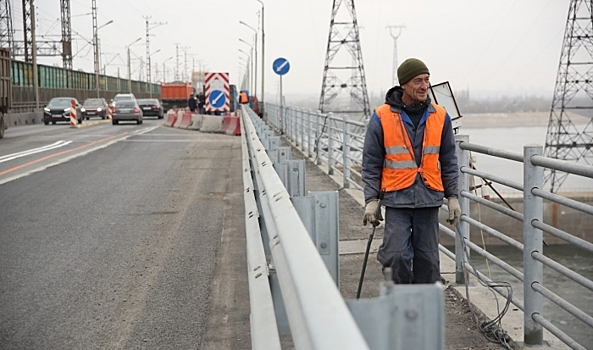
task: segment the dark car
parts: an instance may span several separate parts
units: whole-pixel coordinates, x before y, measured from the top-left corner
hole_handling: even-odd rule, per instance
[[[102,119],[107,119],[107,113],[108,105],[105,99],[101,98],[90,98],[85,100],[81,108],[82,117],[87,119],[88,121],[91,117],[98,116]]]
[[[114,103],[112,114],[112,124],[115,125],[119,124],[119,121],[136,121],[137,124],[143,124],[143,113],[138,104],[136,100],[121,100]]]
[[[160,100],[154,99],[138,99],[137,101],[143,113],[143,117],[150,116],[155,116],[159,119],[162,119],[164,116],[164,111],[162,106],[159,101]]]
[[[50,102],[44,107],[43,118],[44,124],[47,125],[51,122],[54,124],[59,121],[63,121],[70,122],[71,101],[74,100],[76,105],[76,113],[78,124],[81,124],[83,119],[81,113],[81,108],[80,104],[76,98],[70,97],[58,97],[50,100]]]

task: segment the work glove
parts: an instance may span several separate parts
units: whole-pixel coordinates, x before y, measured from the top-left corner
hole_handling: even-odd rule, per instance
[[[374,227],[378,226],[383,219],[379,206],[378,200],[372,200],[366,204],[365,211],[363,219],[363,225],[366,226],[370,222]]]
[[[458,199],[455,197],[449,197],[448,200],[448,204],[449,216],[447,220],[446,221],[450,224],[454,226],[456,225],[459,220],[461,214],[461,210]]]

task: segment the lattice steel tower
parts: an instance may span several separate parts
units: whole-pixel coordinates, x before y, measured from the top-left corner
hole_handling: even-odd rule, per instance
[[[562,49],[547,132],[545,147],[545,155],[552,158],[577,162],[582,161],[588,164],[592,164],[593,158],[593,127],[592,123],[593,111],[593,2],[581,0],[571,0],[565,30]],[[557,191],[565,180],[568,174],[551,170],[545,173],[545,182],[550,185],[551,192]],[[575,125],[571,120],[571,116],[577,113],[590,119],[584,127]]]
[[[323,112],[348,113],[352,119],[365,120],[370,117],[370,113],[365,74],[360,43],[359,31],[355,9],[354,0],[334,0],[323,76],[322,88],[319,105],[319,110]],[[338,99],[339,95],[346,92],[350,95],[348,99]]]
[[[11,54],[14,58],[14,50],[15,52],[14,43],[14,33],[12,20],[11,1],[9,0],[0,0],[0,47],[7,47],[11,49]]]
[[[61,27],[62,35],[61,39],[63,67],[66,69],[73,70],[72,53],[72,40],[71,19],[70,0],[60,0],[61,12]],[[92,7],[95,14],[93,17],[93,28],[96,28],[96,7],[93,1],[93,5]]]

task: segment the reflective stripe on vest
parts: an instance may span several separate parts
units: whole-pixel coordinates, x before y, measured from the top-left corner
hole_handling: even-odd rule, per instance
[[[416,163],[413,148],[400,114],[392,111],[389,105],[385,104],[376,109],[376,113],[381,122],[384,136],[385,158],[382,174],[381,186],[388,192],[396,191],[410,187],[414,182],[418,172],[422,175],[425,185],[430,189],[437,191],[444,191],[439,164],[440,142],[446,116],[446,112],[443,107],[433,104],[436,111],[431,113],[426,120],[423,142],[422,160],[419,168]]]

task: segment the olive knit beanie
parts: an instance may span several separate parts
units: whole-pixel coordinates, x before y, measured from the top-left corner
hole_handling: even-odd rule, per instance
[[[427,67],[421,60],[414,58],[409,58],[404,61],[397,69],[397,73],[400,86],[402,86],[409,82],[412,79],[418,75],[423,74],[429,74],[429,71]]]

